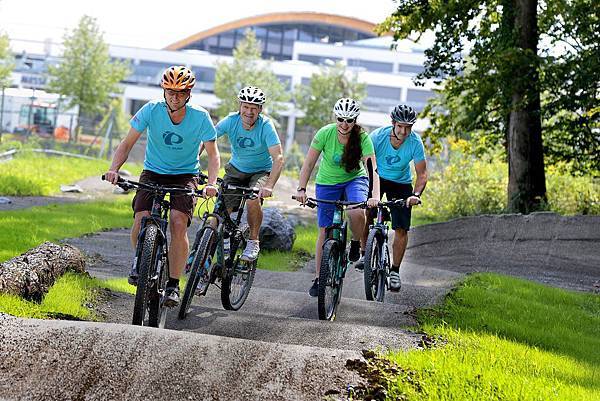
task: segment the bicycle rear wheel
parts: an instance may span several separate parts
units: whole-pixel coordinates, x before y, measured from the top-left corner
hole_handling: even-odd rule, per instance
[[[231,266],[226,262],[226,266],[222,280],[221,293],[221,299],[223,307],[228,310],[239,310],[245,302],[249,294],[252,285],[256,270],[257,260],[250,262],[240,260],[242,253],[246,246],[246,238],[248,235],[248,230],[244,230],[244,234],[237,236],[236,240],[232,240],[230,252]]]
[[[363,274],[366,299],[370,301],[375,300],[379,302],[383,302],[385,293],[385,284],[386,276],[384,263],[383,246],[383,237],[379,230],[375,229],[371,229],[368,236],[364,259],[364,270]]]
[[[158,246],[158,228],[154,223],[149,223],[146,227],[142,243],[137,245],[142,247],[141,257],[138,261],[137,269],[139,274],[135,298],[132,324],[136,325],[147,326],[150,324],[150,300],[152,289],[151,276],[156,262]]]
[[[341,292],[341,279],[339,282],[336,275],[340,261],[340,251],[338,242],[334,240],[327,240],[323,247],[319,276],[318,295],[318,315],[320,320],[327,320],[334,321]]]
[[[216,234],[212,227],[204,227],[198,243],[194,258],[185,289],[178,315],[179,319],[185,319],[189,311],[192,299],[197,290],[204,295],[210,283],[210,277],[204,268],[205,263],[211,252]]]

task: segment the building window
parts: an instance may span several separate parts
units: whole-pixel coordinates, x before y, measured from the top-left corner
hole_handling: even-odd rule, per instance
[[[422,72],[424,67],[417,65],[398,64],[398,72],[401,73],[418,74]]]
[[[418,111],[421,111],[426,105],[428,100],[436,95],[432,91],[422,90],[408,89],[407,94],[407,103]]]
[[[292,77],[290,76],[281,75],[277,75],[278,80],[283,84],[286,91],[290,91],[291,89],[291,85]]]
[[[369,71],[390,73],[393,72],[393,63],[380,62],[357,59],[348,59],[348,65],[356,67],[362,67]]]
[[[373,85],[367,85],[367,97],[400,100],[401,94],[401,88],[397,88],[381,86]]]

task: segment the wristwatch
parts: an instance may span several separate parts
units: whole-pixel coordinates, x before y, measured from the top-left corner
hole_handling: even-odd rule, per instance
[[[421,194],[417,192],[415,192],[414,191],[413,196],[420,198],[420,196]]]
[[[302,187],[298,187],[297,190],[297,192],[304,191],[302,192],[306,192],[306,188]]]

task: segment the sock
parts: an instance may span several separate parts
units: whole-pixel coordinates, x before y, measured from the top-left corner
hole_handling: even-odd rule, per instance
[[[179,279],[169,278],[167,282],[167,287],[178,287],[179,285]]]
[[[401,266],[397,265],[399,266],[392,265],[390,270],[395,272],[399,273],[399,267]]]

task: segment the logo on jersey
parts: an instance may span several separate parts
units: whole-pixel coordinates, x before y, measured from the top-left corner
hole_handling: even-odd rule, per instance
[[[338,165],[342,164],[341,163],[342,155],[338,154],[335,154],[333,157],[333,162]]]
[[[247,148],[254,147],[255,145],[255,143],[253,139],[248,137],[241,137],[237,138],[237,143],[240,148]]]
[[[163,134],[163,139],[166,145],[174,145],[181,144],[183,141],[183,137],[174,132],[169,131],[165,131]]]
[[[387,156],[385,157],[387,165],[392,165],[400,162],[401,161],[401,157],[396,155],[397,156]]]

